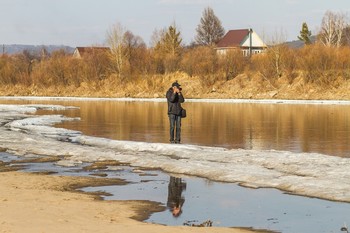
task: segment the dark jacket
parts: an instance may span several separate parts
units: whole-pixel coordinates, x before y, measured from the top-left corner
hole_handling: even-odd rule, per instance
[[[171,88],[167,91],[166,95],[168,106],[168,114],[179,115],[181,115],[181,109],[182,111],[181,102],[182,104],[185,100],[182,94],[174,93],[172,88]]]

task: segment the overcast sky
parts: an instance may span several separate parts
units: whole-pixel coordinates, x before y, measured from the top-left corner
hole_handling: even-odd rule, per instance
[[[295,40],[299,34],[303,21],[307,22],[310,30],[314,33],[320,27],[322,18],[327,10],[345,13],[350,12],[350,0],[0,0],[0,44],[67,45],[75,47],[76,46],[100,45],[105,43],[106,31],[117,21],[134,34],[142,37],[148,45],[152,34],[155,29],[159,29],[170,26],[174,21],[181,32],[184,41],[187,45],[192,41],[196,34],[195,30],[201,18],[204,8],[210,6],[221,21],[225,30],[248,28],[253,28],[264,40],[270,40],[275,34],[281,34],[288,40]]]

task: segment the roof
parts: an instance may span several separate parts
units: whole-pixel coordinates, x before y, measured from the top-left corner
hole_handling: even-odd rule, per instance
[[[109,47],[76,47],[76,49],[74,53],[75,55],[78,52],[81,57],[82,57],[86,54],[89,54],[101,52],[106,52],[110,50]]]
[[[241,46],[241,44],[248,34],[249,33],[249,29],[241,29],[237,30],[232,30],[228,31],[224,37],[218,42],[217,47],[236,47]]]

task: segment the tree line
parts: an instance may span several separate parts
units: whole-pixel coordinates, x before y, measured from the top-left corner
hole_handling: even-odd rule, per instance
[[[25,52],[11,56],[6,55],[0,56],[0,83],[4,85],[35,85],[44,88],[50,86],[72,86],[78,87],[83,83],[92,83],[97,86],[101,83],[109,83],[117,85],[127,82],[133,82],[137,79],[151,79],[157,76],[181,71],[191,76],[199,76],[203,86],[210,86],[219,81],[228,81],[244,73],[248,78],[256,74],[274,86],[279,78],[284,77],[292,83],[295,78],[302,77],[305,82],[309,82],[332,85],[340,79],[345,80],[350,79],[350,27],[346,17],[343,13],[326,12],[322,20],[320,32],[313,36],[306,23],[304,21],[298,38],[307,45],[299,49],[290,48],[282,41],[277,40],[270,44],[264,54],[245,57],[240,50],[232,50],[224,55],[216,53],[215,44],[226,34],[221,22],[210,7],[204,10],[196,31],[195,43],[185,46],[182,40],[181,33],[175,23],[166,28],[154,31],[151,46],[147,46],[141,37],[135,35],[118,22],[107,31],[107,42],[111,52],[96,52],[88,54],[80,59],[76,59],[63,50],[53,52],[49,54],[44,50],[39,53]]]

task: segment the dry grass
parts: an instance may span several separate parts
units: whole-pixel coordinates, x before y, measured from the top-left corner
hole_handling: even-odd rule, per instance
[[[217,81],[209,87],[203,84],[200,76],[191,77],[184,73],[176,72],[176,73],[165,75],[158,75],[142,78],[138,78],[130,82],[120,83],[109,79],[102,82],[89,84],[84,82],[78,87],[74,85],[42,87],[34,85],[2,85],[0,88],[0,95],[5,96],[45,96],[100,97],[121,97],[144,98],[165,98],[165,93],[173,82],[177,80],[182,86],[184,94],[186,98],[218,98],[259,99],[307,99],[350,100],[350,80],[340,80],[336,87],[325,86],[321,86],[316,83],[305,82],[302,76],[295,78],[291,84],[289,79],[283,77],[277,80],[274,88],[268,81],[263,79],[257,74],[252,77],[243,74],[236,77],[235,79],[227,81]]]

